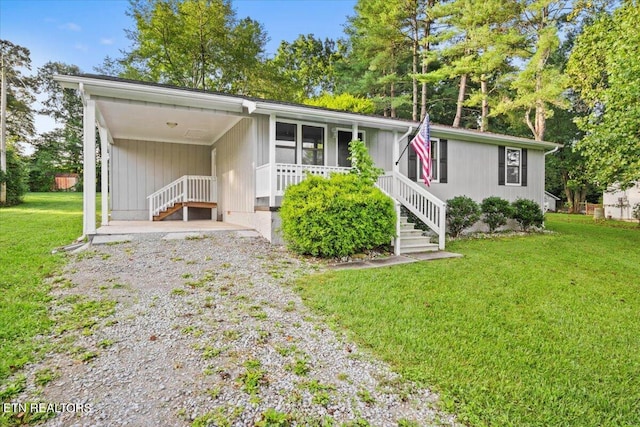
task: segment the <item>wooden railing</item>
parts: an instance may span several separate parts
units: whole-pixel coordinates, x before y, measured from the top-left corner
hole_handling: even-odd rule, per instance
[[[404,206],[439,236],[439,249],[443,250],[445,246],[446,216],[446,204],[430,193],[425,189],[405,176],[397,172],[391,172],[380,176],[377,182],[378,187],[388,194]]]
[[[333,173],[347,173],[352,169],[345,167],[306,165],[289,164],[275,163],[262,165],[256,169],[256,197],[282,196],[286,188],[290,185],[298,184],[305,179],[308,173],[321,176],[326,177]]]
[[[154,216],[178,203],[187,202],[217,202],[217,182],[215,177],[207,176],[195,176],[185,175],[165,186],[147,197],[149,204],[149,219],[152,220]]]

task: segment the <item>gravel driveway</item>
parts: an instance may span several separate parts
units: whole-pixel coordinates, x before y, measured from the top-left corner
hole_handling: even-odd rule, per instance
[[[59,277],[53,278],[52,316],[89,306],[98,299],[105,310],[82,328],[64,331],[57,327],[55,336],[46,338],[54,349],[40,363],[27,369],[30,377],[27,395],[43,402],[72,404],[45,424],[51,426],[198,426],[307,425],[354,425],[391,426],[454,425],[454,418],[434,410],[435,395],[401,380],[386,367],[331,330],[304,306],[291,287],[292,280],[323,268],[303,261],[257,237],[246,237],[246,232],[219,232],[186,239],[162,239],[160,235],[140,235],[129,243],[95,246],[74,256]],[[53,372],[54,379],[42,387],[34,385],[34,373]]]

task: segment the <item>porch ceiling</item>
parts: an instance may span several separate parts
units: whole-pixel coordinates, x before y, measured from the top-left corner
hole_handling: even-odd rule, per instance
[[[122,102],[115,100],[96,100],[96,106],[113,139],[126,139],[202,145],[211,145],[239,121],[242,116],[207,110],[170,105],[135,103]]]

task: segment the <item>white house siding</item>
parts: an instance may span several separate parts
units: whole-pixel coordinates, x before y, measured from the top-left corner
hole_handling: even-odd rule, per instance
[[[244,118],[239,122],[215,143],[217,156],[218,204],[218,213],[222,215],[223,220],[229,222],[254,228],[255,175],[256,159],[258,131],[256,124],[261,121],[250,118]]]
[[[636,204],[640,203],[640,181],[633,186],[623,191],[620,191],[613,188],[603,194],[603,204],[605,211],[605,216],[609,218],[627,220],[633,220],[633,209]]]
[[[448,172],[447,183],[432,183],[428,191],[440,199],[444,201],[460,195],[465,195],[480,203],[485,197],[496,196],[512,201],[521,198],[533,200],[543,208],[544,180],[544,151],[528,148],[527,155],[527,186],[498,185],[498,145],[465,142],[454,140],[448,140],[447,149],[447,166]],[[400,163],[400,169],[403,174],[407,174],[407,152],[405,152]],[[404,149],[405,140],[401,145],[400,150]]]
[[[111,220],[145,220],[149,218],[147,196],[178,178],[184,175],[211,175],[210,147],[197,145],[163,143],[150,141],[122,140],[115,140],[111,150]]]
[[[393,167],[393,163],[397,160],[392,158],[393,145],[394,141],[394,134],[390,131],[369,129],[364,129],[365,133],[366,146],[377,167],[381,168],[385,171],[391,171]]]

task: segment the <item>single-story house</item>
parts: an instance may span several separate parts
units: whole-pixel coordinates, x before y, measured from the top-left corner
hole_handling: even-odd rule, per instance
[[[606,218],[624,220],[635,220],[633,217],[633,210],[635,205],[640,203],[640,180],[632,186],[622,191],[619,186],[613,186],[605,191],[603,194],[603,205]]]
[[[172,214],[186,220],[196,214],[253,228],[273,243],[278,241],[279,209],[285,188],[304,179],[306,171],[325,176],[350,170],[348,143],[357,138],[364,141],[377,166],[387,171],[378,181],[380,188],[424,221],[438,236],[437,248],[444,249],[445,201],[455,196],[466,195],[478,201],[491,195],[507,199],[526,198],[544,204],[545,151],[556,148],[557,144],[433,124],[431,130],[433,180],[429,188],[424,185],[420,176],[421,166],[412,149],[403,150],[419,127],[419,122],[339,111],[322,108],[94,75],[54,77],[64,87],[78,90],[84,103],[84,235],[96,234],[95,182],[96,178],[96,128],[100,137],[102,153],[107,153],[108,165],[102,168],[102,192],[101,223],[106,226],[110,220],[157,220]],[[419,244],[421,237],[405,232],[399,221],[396,252]]]
[[[544,212],[550,211],[551,212],[557,212],[558,208],[558,204],[561,200],[560,198],[546,191],[544,193]]]

